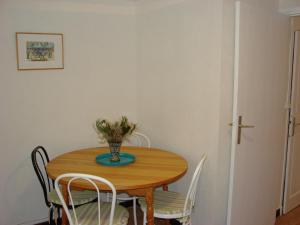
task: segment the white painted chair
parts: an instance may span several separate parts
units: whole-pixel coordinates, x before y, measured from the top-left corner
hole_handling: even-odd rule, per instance
[[[154,194],[153,207],[154,213],[154,217],[164,219],[175,219],[179,221],[183,225],[191,225],[191,215],[195,202],[195,198],[197,189],[197,185],[204,162],[206,158],[206,155],[203,155],[199,163],[196,168],[194,173],[186,196],[176,192],[166,191],[155,191]],[[146,225],[146,220],[147,216],[146,214],[147,210],[147,206],[146,202],[144,198],[139,198],[139,202],[141,206],[144,216],[143,224]]]
[[[149,138],[144,134],[139,132],[133,132],[129,140],[126,141],[124,145],[130,144],[128,145],[133,146],[144,146],[148,148],[152,147],[151,146],[151,142]],[[123,194],[118,194],[116,198],[117,198],[117,202],[132,201],[133,201],[133,211],[134,225],[138,225],[137,224],[136,205],[137,197],[133,196],[130,196],[125,193],[121,193]],[[108,202],[111,198],[110,194],[109,193],[107,196]]]
[[[68,220],[70,225],[126,225],[128,221],[129,215],[127,209],[120,205],[116,204],[116,190],[114,186],[111,182],[106,179],[92,175],[76,173],[66,173],[68,174],[63,174],[57,177],[55,181],[55,189],[58,195],[64,209],[67,215]],[[98,196],[98,202],[88,203],[83,205],[75,208],[73,200],[72,193],[70,189],[71,185],[75,180],[83,180],[90,183],[94,187],[96,191]],[[99,188],[96,184],[96,182],[100,182],[106,185],[111,189],[112,193],[112,199],[111,203],[103,202],[100,201],[100,192]],[[60,180],[64,178],[68,178],[69,180],[67,184],[68,195],[69,195],[71,205],[71,209],[69,209],[63,197],[59,184]]]
[[[151,142],[149,138],[149,137],[142,133],[138,132],[133,132],[129,139],[125,142],[125,146],[127,144],[135,146],[141,146],[139,147],[144,146],[150,148],[151,146]]]

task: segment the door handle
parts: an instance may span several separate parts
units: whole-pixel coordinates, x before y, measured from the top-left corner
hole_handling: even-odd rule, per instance
[[[251,125],[238,125],[239,128],[255,128],[255,126]]]
[[[292,133],[291,137],[293,137],[295,133],[295,128],[300,125],[300,123],[296,123],[296,117],[293,117],[292,122]]]
[[[255,126],[251,125],[238,125],[239,128],[255,128]],[[230,123],[227,125],[232,126],[233,126],[233,123]],[[300,125],[300,123],[298,124],[296,125]]]
[[[238,119],[238,135],[237,144],[240,144],[241,142],[241,138],[242,128],[255,128],[255,126],[251,125],[246,125],[242,124],[242,116],[239,116]],[[233,123],[229,123],[229,126],[233,126]],[[300,123],[299,124],[300,126]]]

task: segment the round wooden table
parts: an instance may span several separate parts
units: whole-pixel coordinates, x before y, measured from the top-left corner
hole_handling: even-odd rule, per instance
[[[147,204],[147,224],[154,225],[153,210],[153,192],[155,188],[167,185],[177,180],[186,173],[188,166],[187,161],[182,157],[174,153],[156,148],[136,147],[127,147],[121,146],[121,152],[126,152],[134,155],[136,158],[135,162],[129,165],[113,167],[105,166],[96,163],[95,159],[98,154],[108,153],[109,149],[105,147],[101,148],[91,148],[78,150],[66,153],[59,156],[50,161],[46,167],[48,175],[53,179],[64,173],[84,173],[99,176],[105,178],[114,184],[117,192],[124,192],[134,196],[141,196],[145,197]],[[72,183],[72,187],[84,189],[92,189],[91,185],[81,181]],[[62,189],[66,202],[68,199],[66,185],[67,180],[62,180]],[[65,213],[63,213],[63,224],[68,224]],[[101,190],[108,190],[108,187],[100,185]]]

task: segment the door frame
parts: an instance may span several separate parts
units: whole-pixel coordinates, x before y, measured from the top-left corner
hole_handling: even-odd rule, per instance
[[[282,187],[281,196],[280,215],[287,213],[286,204],[286,200],[288,193],[289,166],[290,164],[289,158],[290,154],[289,135],[290,127],[290,123],[291,105],[293,90],[293,69],[294,53],[295,37],[295,33],[296,31],[300,31],[300,16],[296,16],[298,17],[291,17],[290,24],[291,31],[290,38],[291,36],[290,45],[289,66],[289,72],[288,85],[287,94],[286,107],[287,111],[286,120],[286,132],[285,130],[286,136],[284,152],[284,162],[282,170]]]
[[[233,107],[232,112],[233,116],[232,121],[232,126],[231,149],[230,163],[229,184],[228,202],[227,207],[227,220],[225,224],[230,225],[231,221],[232,201],[233,193],[234,177],[235,159],[236,147],[233,147],[237,141],[237,127],[236,123],[237,119],[238,88],[238,84],[239,62],[239,56],[240,48],[239,50],[240,42],[240,1],[236,1],[238,2],[235,2],[235,24],[234,39],[235,37],[234,44],[234,57],[233,86],[233,97],[234,95],[233,103]]]

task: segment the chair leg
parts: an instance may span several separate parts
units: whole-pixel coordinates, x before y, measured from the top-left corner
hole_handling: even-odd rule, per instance
[[[188,220],[183,220],[185,221],[181,224],[184,225],[192,225],[191,218],[189,216]]]
[[[55,217],[56,225],[60,225],[61,224],[61,220],[60,207],[55,207],[56,213],[55,212]]]
[[[57,207],[57,214],[58,216],[57,225],[61,225],[61,208],[59,207]]]
[[[51,224],[51,208],[50,206],[48,213],[48,223]]]
[[[145,211],[143,214],[143,225],[146,225],[147,221],[147,217]]]
[[[58,214],[57,207],[54,207],[53,214],[53,218],[55,219],[53,219],[56,225],[58,224]]]
[[[134,221],[134,225],[137,225],[137,217],[136,212],[137,214],[136,209],[136,198],[133,198],[133,211]]]
[[[52,204],[49,208],[49,221],[48,221],[50,225],[53,225],[53,207]]]

